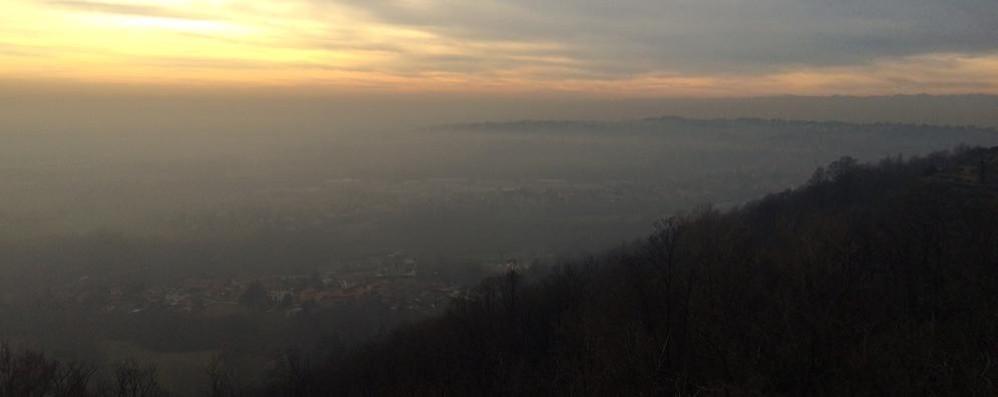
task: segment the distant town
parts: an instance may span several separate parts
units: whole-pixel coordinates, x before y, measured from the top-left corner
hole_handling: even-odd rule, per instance
[[[50,298],[67,306],[78,305],[97,308],[106,313],[132,314],[148,311],[164,311],[212,316],[220,316],[254,311],[281,312],[290,318],[312,309],[366,302],[377,302],[392,310],[420,316],[437,313],[446,307],[449,300],[462,295],[464,287],[444,280],[432,274],[422,274],[413,258],[392,258],[381,265],[365,270],[338,270],[316,271],[309,274],[277,274],[253,276],[209,277],[189,277],[170,285],[115,284],[90,276],[85,276],[75,281],[50,291]]]

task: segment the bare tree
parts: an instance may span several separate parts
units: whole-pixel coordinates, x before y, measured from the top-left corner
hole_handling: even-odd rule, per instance
[[[314,383],[313,376],[313,369],[311,365],[311,361],[307,355],[301,351],[296,349],[290,349],[285,351],[275,360],[273,370],[274,382],[272,385],[271,395],[289,397],[302,397],[311,395],[312,387]]]
[[[224,351],[223,353],[212,358],[207,367],[206,371],[210,381],[211,390],[210,395],[213,397],[233,397],[241,395],[240,390],[239,382],[234,371],[229,362],[229,355]]]
[[[110,382],[102,386],[102,395],[109,397],[160,397],[168,395],[159,385],[156,380],[156,366],[144,366],[132,360],[127,360],[117,365],[114,369],[114,375]]]
[[[8,343],[0,343],[0,397],[29,396],[51,396],[55,397],[88,396],[91,379],[96,370],[93,366],[74,362],[64,363],[58,360],[50,359],[41,353],[29,351],[15,351]]]

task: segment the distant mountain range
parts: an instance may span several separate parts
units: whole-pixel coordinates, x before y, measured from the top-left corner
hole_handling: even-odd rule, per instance
[[[998,127],[984,125],[980,126],[967,124],[953,125],[930,123],[896,122],[877,121],[873,122],[853,122],[830,120],[822,121],[795,119],[747,117],[729,118],[693,118],[678,116],[661,116],[619,121],[555,120],[521,120],[497,122],[480,122],[445,124],[428,128],[428,129],[498,131],[530,130],[541,131],[557,129],[566,130],[585,131],[595,129],[612,129],[616,131],[622,126],[689,126],[712,127],[737,126],[765,126],[782,128],[791,127],[857,128],[896,129],[930,129],[935,130],[944,129],[962,131],[996,132]]]

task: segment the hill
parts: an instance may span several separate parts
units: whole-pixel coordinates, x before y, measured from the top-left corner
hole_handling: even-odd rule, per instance
[[[998,148],[963,148],[909,159],[890,158],[868,165],[847,156],[815,171],[807,184],[723,212],[707,206],[659,221],[655,234],[610,252],[552,267],[512,267],[453,300],[445,315],[399,328],[358,350],[288,351],[270,362],[269,374],[248,378],[238,370],[241,363],[223,354],[210,361],[205,372],[213,396],[416,395],[896,395],[996,394],[998,335],[998,214]],[[109,368],[75,362],[63,362],[0,344],[0,396],[47,395],[161,396],[154,368],[128,361]]]
[[[805,186],[723,212],[707,207],[661,221],[653,236],[604,255],[561,266],[535,278],[514,270],[485,282],[453,304],[445,316],[397,330],[391,336],[360,351],[293,370],[269,391],[299,395],[335,393],[341,395],[550,395],[739,395],[994,394],[998,371],[993,361],[998,350],[998,317],[993,313],[998,291],[998,149],[963,149],[911,159],[889,158],[870,166],[845,157],[817,171]]]

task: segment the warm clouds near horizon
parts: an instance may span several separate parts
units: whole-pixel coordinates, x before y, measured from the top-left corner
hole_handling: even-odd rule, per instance
[[[0,76],[1,80],[251,87],[304,86],[338,92],[468,92],[491,93],[555,92],[619,96],[684,96],[845,95],[998,93],[998,7],[993,0],[882,0],[829,2],[813,0],[505,0],[240,0],[0,0]]]

